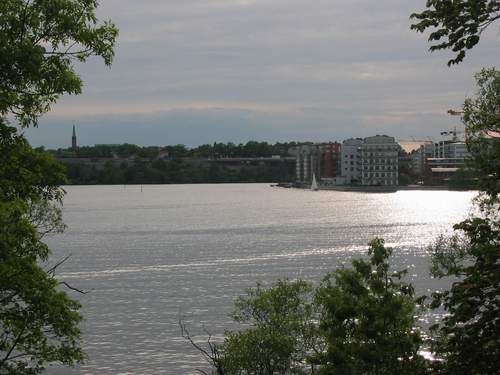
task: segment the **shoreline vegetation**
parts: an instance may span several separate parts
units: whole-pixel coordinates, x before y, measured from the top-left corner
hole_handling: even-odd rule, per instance
[[[142,147],[130,144],[85,146],[72,149],[45,150],[41,147],[37,150],[50,154],[65,167],[66,175],[70,185],[135,184],[178,184],[201,183],[266,183],[289,182],[294,180],[295,166],[295,157],[290,155],[290,150],[298,144],[295,142],[270,144],[266,142],[249,141],[245,144],[221,143],[208,144],[189,149],[183,145]]]

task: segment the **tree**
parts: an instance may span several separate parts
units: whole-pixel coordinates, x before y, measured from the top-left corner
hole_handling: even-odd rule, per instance
[[[369,243],[369,261],[359,259],[352,262],[353,268],[341,268],[326,277],[322,285],[317,291],[317,300],[323,311],[319,326],[326,342],[326,350],[312,358],[313,362],[321,365],[320,374],[342,375],[357,374],[421,374],[426,373],[427,362],[417,353],[423,341],[416,325],[416,314],[419,301],[415,296],[412,285],[400,281],[406,271],[390,272],[388,260],[393,250],[384,246],[383,240],[375,239]]]
[[[36,125],[38,117],[49,110],[51,105],[63,94],[77,94],[81,93],[82,81],[75,72],[74,61],[84,62],[91,56],[96,55],[102,57],[106,65],[110,65],[113,58],[113,46],[118,32],[115,26],[109,21],[99,24],[95,14],[98,0],[1,0],[0,9],[0,116],[14,115],[22,126]]]
[[[479,89],[475,97],[465,100],[463,120],[468,130],[467,144],[472,154],[472,164],[477,172],[482,195],[478,198],[480,213],[454,226],[456,234],[449,238],[440,238],[430,247],[433,254],[433,274],[438,278],[449,277],[454,279],[450,289],[434,295],[433,304],[435,308],[443,307],[447,314],[440,323],[433,327],[436,337],[435,351],[443,361],[437,363],[441,374],[497,374],[500,363],[500,224],[498,217],[500,210],[500,139],[491,138],[488,132],[500,130],[500,72],[493,69],[483,69],[476,77]]]
[[[34,152],[25,139],[17,134],[14,129],[3,127],[1,131],[0,154],[0,374],[38,374],[43,368],[45,362],[58,362],[71,365],[84,359],[84,355],[79,344],[80,331],[77,326],[81,319],[78,313],[79,303],[71,299],[57,287],[61,284],[55,277],[55,267],[45,271],[38,263],[47,261],[50,251],[42,241],[43,235],[63,229],[58,203],[62,200],[63,192],[58,185],[64,181],[64,175],[61,167],[47,155]]]
[[[464,190],[477,189],[477,173],[467,165],[459,169],[449,178],[448,185],[449,189],[460,190]]]
[[[430,51],[451,49],[456,54],[454,58],[448,61],[448,65],[457,64],[463,61],[466,55],[466,51],[472,48],[479,42],[482,32],[491,24],[500,18],[500,1],[496,0],[427,0],[426,9],[420,13],[414,13],[409,17],[418,21],[410,26],[414,31],[423,32],[429,29],[433,30],[429,36],[429,41],[434,44],[430,47]]]
[[[412,285],[400,281],[405,271],[390,273],[388,262],[391,252],[379,238],[369,244],[369,261],[359,259],[352,262],[353,268],[341,268],[328,275],[318,289],[304,281],[280,281],[270,288],[256,287],[247,291],[247,295],[237,299],[233,319],[244,326],[239,330],[226,332],[224,343],[217,345],[208,340],[208,351],[195,343],[182,325],[184,335],[196,348],[202,352],[218,375],[249,374],[287,374],[385,374],[427,374],[428,363],[417,353],[423,341],[416,325],[416,315],[420,301],[415,297]]]
[[[476,75],[478,90],[475,97],[465,100],[462,119],[466,127],[468,148],[471,153],[471,164],[478,176],[480,194],[476,201],[480,211],[468,219],[454,226],[455,235],[448,238],[439,238],[430,248],[433,253],[432,273],[439,278],[452,277],[451,289],[433,295],[433,308],[444,308],[446,314],[442,321],[432,327],[435,335],[435,351],[442,358],[434,364],[440,374],[497,374],[500,363],[500,223],[499,219],[500,205],[500,72],[495,69],[484,69]],[[422,32],[428,28],[439,28],[428,37],[430,41],[446,40],[442,43],[431,46],[431,50],[450,49],[457,53],[455,59],[449,61],[448,65],[460,63],[465,56],[465,51],[474,47],[479,41],[481,33],[500,16],[500,2],[493,0],[428,0],[426,11],[410,16],[421,21],[411,27]]]
[[[62,168],[50,156],[34,151],[16,128],[9,124],[9,120],[16,120],[21,127],[36,126],[38,117],[49,110],[51,105],[64,93],[79,94],[83,83],[75,72],[74,62],[83,62],[92,55],[100,56],[108,66],[112,60],[117,29],[109,22],[99,24],[95,14],[97,0],[3,0],[0,4],[0,374],[39,374],[48,363],[55,362],[72,365],[83,360],[78,324],[82,318],[78,312],[80,305],[63,291],[60,286],[70,286],[54,277],[59,263],[45,270],[50,252],[43,240],[45,234],[63,229],[60,206],[64,192],[59,185],[65,181]]]
[[[232,316],[234,321],[242,325],[242,330],[226,331],[224,342],[220,344],[213,343],[209,333],[206,348],[198,344],[190,335],[184,324],[181,323],[182,334],[196,349],[200,351],[210,364],[213,374],[222,375],[235,375],[252,374],[256,375],[287,374],[298,374],[315,373],[315,366],[307,362],[308,356],[312,353],[317,353],[323,350],[323,342],[318,332],[317,321],[317,308],[314,302],[313,286],[308,282],[301,280],[294,281],[280,280],[270,288],[264,288],[257,283],[257,287],[248,289],[246,296],[240,296],[235,302],[236,309]],[[202,374],[206,372],[199,370]]]
[[[500,139],[499,135],[500,129],[500,71],[493,68],[481,70],[475,77],[478,87],[475,97],[466,99],[463,108],[463,121],[467,130],[467,145],[472,155],[470,162],[471,166],[479,175],[479,186],[486,200],[485,204],[494,207],[499,203],[498,197],[500,193]]]
[[[433,274],[437,277],[452,277],[456,280],[448,291],[433,294],[435,308],[442,306],[447,313],[439,324],[432,327],[436,338],[435,352],[443,360],[436,363],[440,374],[484,374],[497,374],[500,362],[500,251],[500,228],[498,222],[490,219],[472,218],[454,226],[454,229],[461,233],[447,239],[441,238],[431,247],[433,254]]]
[[[314,319],[316,315],[316,309],[313,303],[312,285],[304,281],[293,281],[281,280],[269,288],[263,288],[259,285],[255,288],[247,290],[247,295],[238,298],[235,303],[236,310],[232,316],[235,321],[249,327],[239,331],[227,332],[224,342],[219,348],[221,355],[221,362],[227,374],[303,374],[308,366],[306,360],[307,356],[312,352],[321,350],[321,342]],[[310,371],[315,371],[313,366]]]

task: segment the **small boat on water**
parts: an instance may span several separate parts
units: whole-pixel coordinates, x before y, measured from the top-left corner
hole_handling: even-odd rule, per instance
[[[318,186],[315,175],[313,172],[313,176],[311,185],[311,189],[312,191],[316,191],[318,190]]]

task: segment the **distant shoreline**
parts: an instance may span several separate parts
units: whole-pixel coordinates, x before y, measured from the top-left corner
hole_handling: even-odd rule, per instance
[[[318,190],[323,191],[332,191],[355,192],[371,192],[375,193],[384,192],[409,191],[413,191],[417,190],[424,191],[476,191],[478,190],[473,188],[469,189],[454,189],[447,186],[411,185],[405,186],[394,186],[390,187],[386,186],[360,186],[340,185],[338,186],[319,186]],[[290,183],[286,184],[281,184],[279,183],[273,186],[287,188],[309,189],[309,186],[301,186],[294,184]]]
[[[371,193],[391,193],[399,191],[419,190],[424,191],[479,191],[476,189],[453,189],[447,186],[422,186],[418,185],[400,186],[394,186],[392,189],[384,186],[355,186],[341,185],[339,186],[321,186],[317,189],[320,191],[339,191],[348,192]],[[272,187],[289,188],[295,189],[310,190],[310,188],[306,186],[299,186],[293,183],[263,182],[190,182],[188,183],[165,183],[161,184],[157,183],[117,184],[68,184],[62,185],[62,187],[101,186],[121,186],[125,187],[142,186],[197,185],[245,185],[249,184],[256,185],[268,185]]]
[[[476,189],[455,189],[445,186],[428,186],[416,185],[388,187],[380,186],[351,186],[345,185],[343,186],[320,186],[318,190],[323,191],[357,192],[376,193],[382,192],[383,193],[401,191],[475,191],[479,191]],[[289,188],[307,190],[311,189],[307,186],[300,186],[293,183],[265,182],[196,182],[194,183],[139,183],[125,184],[121,183],[109,184],[98,183],[92,184],[66,184],[62,186],[65,187],[104,186],[119,186],[128,187],[153,186],[186,185],[227,185],[250,184],[268,185],[272,187]]]

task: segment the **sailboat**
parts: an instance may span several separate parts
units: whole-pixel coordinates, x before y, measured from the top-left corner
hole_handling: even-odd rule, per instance
[[[313,176],[311,185],[311,189],[312,191],[316,191],[318,190],[318,186],[315,175],[313,172]]]

